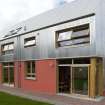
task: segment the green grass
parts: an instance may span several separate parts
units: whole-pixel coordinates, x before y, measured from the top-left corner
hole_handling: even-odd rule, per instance
[[[35,101],[28,99],[16,96],[11,95],[3,92],[0,92],[0,105],[52,105],[50,104],[42,102],[36,101]]]

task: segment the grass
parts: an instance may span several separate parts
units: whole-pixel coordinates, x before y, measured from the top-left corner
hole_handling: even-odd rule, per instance
[[[0,105],[51,105],[51,104],[37,101],[35,101],[28,99],[17,96],[15,96],[2,92],[0,92]]]

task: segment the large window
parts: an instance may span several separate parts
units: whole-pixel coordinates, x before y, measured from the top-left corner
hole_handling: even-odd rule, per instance
[[[89,28],[89,24],[85,24],[85,25],[78,26],[70,28],[71,29],[66,29],[59,31],[57,31],[57,35],[56,39],[57,47],[72,46],[73,45],[88,44],[90,43],[90,34],[89,30],[90,32]]]
[[[13,42],[11,43],[5,44],[1,46],[2,50],[2,54],[5,55],[5,54],[9,54],[13,53],[14,49],[14,43]]]
[[[26,61],[25,64],[26,77],[26,79],[35,79],[36,75],[35,68],[35,62],[33,61]]]
[[[30,38],[25,38],[24,41],[24,47],[36,46],[34,45],[36,45],[36,37],[28,37]]]

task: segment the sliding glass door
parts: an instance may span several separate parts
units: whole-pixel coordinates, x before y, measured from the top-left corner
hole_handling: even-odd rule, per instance
[[[59,85],[59,93],[74,94],[84,95],[88,95],[88,88],[89,80],[88,82],[89,72],[88,74],[89,70],[89,65],[85,66],[87,65],[81,65],[83,66],[79,65],[72,65],[68,66],[62,65],[63,66],[59,66],[58,75],[59,73],[59,81],[58,79]]]
[[[88,95],[88,67],[82,66],[83,67],[78,66],[74,67],[76,66],[72,67],[72,93],[77,94],[84,95]]]

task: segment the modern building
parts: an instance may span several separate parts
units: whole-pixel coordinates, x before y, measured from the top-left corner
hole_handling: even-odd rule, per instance
[[[99,96],[103,96],[105,89],[105,0],[76,0],[68,4],[65,4],[58,8],[56,8],[45,13],[39,15],[28,20],[22,22],[9,29],[0,34],[4,36],[0,40],[0,81],[1,85],[8,86],[12,88],[20,88],[24,90],[38,92],[48,94],[54,94],[63,95],[68,94],[66,95],[74,96],[78,94],[79,97],[84,96],[91,98],[95,98]]]

